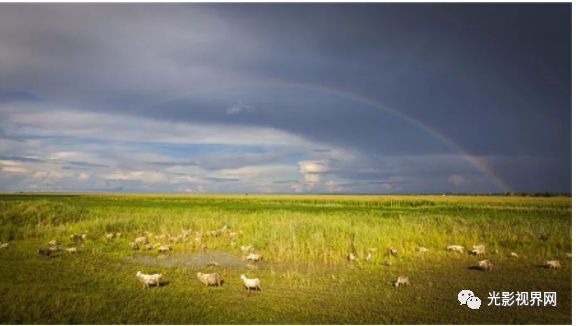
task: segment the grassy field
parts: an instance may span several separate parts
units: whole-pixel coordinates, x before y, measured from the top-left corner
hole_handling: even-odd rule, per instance
[[[571,259],[565,256],[571,249],[571,198],[490,197],[388,196],[126,195],[62,195],[0,194],[0,241],[10,241],[11,247],[0,251],[0,322],[7,324],[35,323],[98,324],[350,324],[571,324]],[[496,307],[487,305],[489,291],[556,291],[557,307]],[[186,228],[193,231],[189,240],[172,244],[174,251],[170,256],[161,256],[156,251],[132,250],[128,243],[147,232],[153,243],[169,243],[155,236],[181,234]],[[144,290],[135,277],[136,271],[164,274],[167,285]],[[62,251],[52,258],[38,255],[37,250],[53,239],[59,240],[61,247],[77,246],[80,252],[75,255]],[[225,278],[223,287],[204,287],[195,277],[197,271],[217,271]],[[457,295],[461,289],[469,289],[482,299],[483,306],[477,311],[458,304]],[[448,244],[459,244],[469,249],[475,244],[487,245],[485,258],[445,251]],[[265,259],[249,269],[239,246],[251,243]],[[248,296],[239,277],[242,273],[262,279],[263,291]],[[469,269],[482,258],[495,261],[495,269],[491,273]],[[219,230],[226,226],[228,230],[220,236],[208,236],[196,242],[194,231]],[[555,271],[538,266],[549,259],[560,259],[562,267]],[[410,286],[396,289],[392,284],[399,275],[409,275]],[[87,231],[87,241],[74,244],[69,235]],[[122,232],[122,237],[109,242],[104,239],[105,232]],[[347,262],[346,255],[354,251],[360,259],[354,263]],[[370,248],[377,248],[372,261],[363,261]],[[221,266],[206,268],[205,263],[212,258]],[[392,246],[398,249],[397,257],[390,256],[387,249]],[[200,253],[201,242],[209,247],[206,253]],[[426,254],[416,251],[421,246],[428,248]],[[510,252],[518,252],[519,258],[509,257]]]

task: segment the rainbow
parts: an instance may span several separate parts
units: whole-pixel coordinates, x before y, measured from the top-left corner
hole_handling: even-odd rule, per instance
[[[511,187],[491,169],[489,165],[480,158],[471,154],[462,146],[436,128],[428,124],[409,115],[394,109],[366,96],[340,89],[316,84],[301,82],[295,82],[271,79],[269,80],[254,82],[255,81],[237,83],[231,86],[217,88],[209,90],[207,93],[247,87],[272,87],[298,89],[320,92],[357,102],[382,111],[395,117],[399,118],[424,131],[461,155],[467,161],[486,176],[503,192],[513,192]]]

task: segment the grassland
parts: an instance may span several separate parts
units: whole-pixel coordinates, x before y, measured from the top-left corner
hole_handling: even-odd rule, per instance
[[[571,259],[565,257],[571,250],[571,198],[395,196],[366,196],[144,195],[0,194],[0,241],[10,241],[11,247],[0,252],[0,322],[12,324],[29,323],[104,324],[345,324],[567,324],[571,323]],[[244,235],[233,243],[227,236],[205,238],[208,253],[199,253],[200,244],[194,240],[173,244],[175,250],[169,257],[161,257],[154,251],[133,251],[127,243],[145,232],[179,234],[185,229],[208,231],[224,227]],[[495,307],[486,305],[489,291],[557,291],[557,307]],[[480,259],[467,254],[448,253],[444,248],[449,244],[460,244],[470,248],[475,244],[486,244],[486,258],[496,262],[495,271],[487,272],[468,269]],[[52,239],[58,239],[64,246],[79,246],[80,254],[73,255],[62,252],[51,258],[38,255],[37,250]],[[134,275],[138,270],[148,273],[163,273],[169,284],[158,288],[142,289]],[[226,281],[221,288],[206,288],[195,279],[196,271],[218,271]],[[247,269],[239,247],[250,243],[265,257],[256,269]],[[470,289],[484,301],[479,311],[458,305],[456,297],[461,289]],[[262,279],[263,291],[247,296],[239,277],[242,272]],[[372,261],[347,262],[346,255],[353,250],[362,258],[372,246],[378,249]],[[561,259],[562,268],[554,271],[537,266],[548,259]],[[409,275],[411,284],[405,288],[394,288],[391,283],[400,275]],[[72,243],[68,235],[86,231],[89,237],[82,245]],[[104,232],[122,232],[122,237],[111,242],[104,241]],[[220,267],[205,267],[204,263],[209,257],[220,261]],[[394,245],[399,251],[398,257],[389,257],[387,249]],[[418,246],[428,247],[429,253],[417,253]],[[519,258],[509,258],[510,251],[518,253]],[[392,260],[392,266],[383,266],[385,260]]]

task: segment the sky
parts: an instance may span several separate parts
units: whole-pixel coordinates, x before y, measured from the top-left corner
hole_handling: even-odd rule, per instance
[[[133,192],[200,193],[422,193],[571,192],[571,3],[542,4],[532,3],[434,4],[430,3],[312,4],[181,4],[94,4],[0,3],[0,191]]]

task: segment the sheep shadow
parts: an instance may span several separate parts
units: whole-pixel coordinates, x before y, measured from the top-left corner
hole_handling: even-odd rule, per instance
[[[485,272],[493,270],[493,268],[491,269],[486,269],[479,266],[475,266],[476,265],[472,266],[469,266],[468,268],[469,270],[473,270]]]

